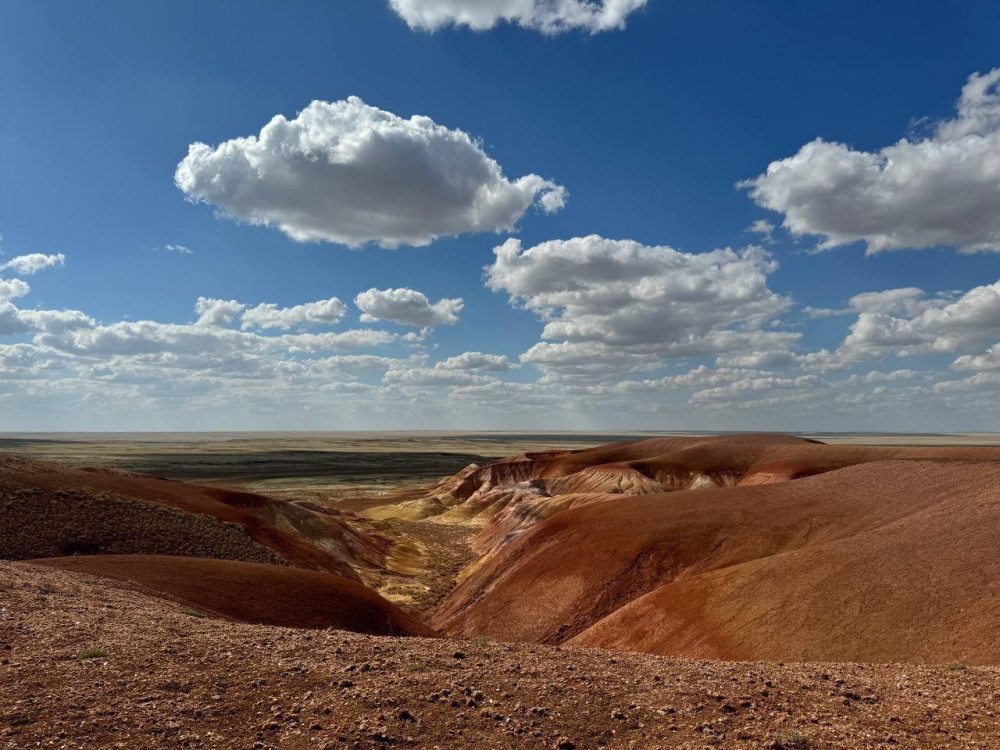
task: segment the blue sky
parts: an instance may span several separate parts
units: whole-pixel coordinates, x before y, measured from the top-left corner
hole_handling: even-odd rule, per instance
[[[454,0],[196,3],[10,1],[0,11],[0,234],[0,429],[325,429],[447,428],[988,430],[996,427],[1000,361],[1000,104],[993,72],[1000,66],[1000,7],[991,2],[770,3],[627,0],[610,9],[583,2],[480,0],[472,22]],[[279,114],[319,150],[304,159],[244,144]],[[347,168],[323,169],[332,152],[386,127],[391,147],[352,152]],[[521,244],[502,262],[494,250],[513,238]],[[747,229],[762,219],[775,227],[771,237]],[[262,172],[243,169],[247,155],[268,165]],[[185,159],[195,143],[207,144],[199,160]],[[3,264],[35,254],[59,259]]]

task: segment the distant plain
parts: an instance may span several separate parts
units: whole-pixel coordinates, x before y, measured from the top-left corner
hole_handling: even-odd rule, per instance
[[[434,482],[472,463],[483,463],[517,453],[556,449],[583,449],[603,444],[656,437],[713,434],[681,431],[533,432],[418,431],[360,432],[312,432],[0,433],[0,452],[70,465],[97,465],[147,473],[166,478],[220,485],[287,498],[309,499],[357,510],[376,502],[385,493]],[[1000,433],[797,433],[802,436],[833,444],[915,446],[1000,445]]]

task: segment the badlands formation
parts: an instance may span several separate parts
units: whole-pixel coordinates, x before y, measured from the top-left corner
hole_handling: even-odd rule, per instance
[[[6,455],[0,461],[0,747],[386,748],[391,747],[767,747],[1000,747],[996,697],[1000,691],[1000,448],[830,445],[785,435],[652,438],[588,449],[529,452],[468,468],[429,487],[394,492],[381,503],[350,511],[316,500],[280,499],[224,487],[189,484],[115,469],[71,468]],[[453,573],[435,572],[426,539],[468,539]],[[442,586],[420,605],[394,585],[407,578]]]

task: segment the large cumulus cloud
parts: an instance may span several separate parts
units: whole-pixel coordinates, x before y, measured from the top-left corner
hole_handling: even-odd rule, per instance
[[[1000,281],[973,288],[955,298],[947,295],[931,297],[915,287],[858,295],[850,299],[850,304],[859,314],[841,348],[842,352],[851,355],[878,357],[894,354],[905,356],[958,352],[986,339],[1000,337]]]
[[[741,183],[760,206],[784,214],[783,226],[794,235],[820,235],[820,248],[830,248],[860,241],[866,243],[868,253],[905,248],[956,246],[963,252],[1000,251],[1000,67],[984,75],[972,74],[962,91],[955,118],[939,124],[931,137],[915,141],[904,139],[877,152],[858,151],[845,144],[818,139],[802,147],[794,156],[770,163],[765,173]]]
[[[540,367],[550,376],[591,375],[597,372],[619,373],[654,365],[664,359],[734,351],[785,348],[799,339],[799,334],[763,329],[790,306],[792,301],[768,288],[768,277],[778,265],[763,248],[752,247],[737,251],[725,249],[699,254],[681,252],[667,246],[647,246],[634,241],[589,236],[562,241],[549,241],[526,250],[513,238],[495,249],[495,262],[486,268],[488,288],[509,293],[512,302],[536,313],[545,323],[541,341],[521,358]]]
[[[534,204],[547,213],[562,208],[567,194],[562,187],[534,173],[509,181],[498,163],[484,152],[480,143],[462,130],[449,129],[422,115],[404,119],[352,97],[335,102],[314,101],[292,120],[278,114],[255,136],[232,139],[215,147],[195,142],[175,172],[175,183],[190,200],[213,204],[224,214],[244,222],[276,227],[298,242],[325,241],[355,246],[372,241],[387,247],[428,244],[438,237],[485,231],[509,231]]]

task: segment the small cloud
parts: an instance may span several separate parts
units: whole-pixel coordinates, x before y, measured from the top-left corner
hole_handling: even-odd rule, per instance
[[[195,311],[199,316],[195,326],[220,327],[226,327],[232,324],[233,320],[246,309],[246,305],[234,300],[225,300],[203,297],[199,297],[196,302]]]
[[[30,286],[25,282],[19,279],[4,279],[0,278],[0,305],[7,303],[13,299],[26,296],[30,291]]]
[[[773,235],[777,227],[769,221],[764,219],[760,219],[755,221],[743,231],[752,233],[759,234],[764,242],[770,243],[774,241]]]
[[[458,314],[463,308],[464,304],[462,298],[442,299],[433,305],[422,292],[407,288],[381,290],[373,288],[356,295],[355,304],[362,312],[360,320],[366,323],[381,321],[390,321],[398,324],[426,328],[457,323],[459,319]]]
[[[280,328],[285,329],[303,325],[333,325],[339,322],[346,312],[347,307],[340,299],[333,297],[329,299],[302,304],[293,307],[279,308],[275,303],[262,303],[243,312],[241,328],[245,330],[255,327],[262,329]]]
[[[61,266],[65,265],[65,254],[52,254],[32,253],[15,257],[0,266],[0,270],[11,270],[24,275],[31,275],[50,267]]]
[[[177,245],[169,244],[164,247],[166,251],[175,253],[183,255],[194,255],[193,251],[189,248],[183,245]]]
[[[450,357],[436,364],[436,369],[445,370],[502,372],[518,366],[509,361],[508,357],[504,355],[485,354],[481,352],[467,352]]]
[[[843,308],[819,308],[810,306],[806,306],[803,310],[804,315],[809,319],[817,319],[835,317],[856,314],[858,311],[851,307]]]

